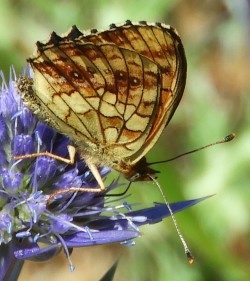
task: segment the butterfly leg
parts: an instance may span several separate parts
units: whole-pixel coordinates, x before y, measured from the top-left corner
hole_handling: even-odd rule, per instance
[[[85,161],[87,165],[92,173],[96,180],[99,185],[99,188],[98,189],[94,189],[96,193],[97,192],[101,192],[105,190],[105,186],[100,174],[96,166],[92,162],[87,159],[85,159]],[[99,191],[96,191],[97,190]]]
[[[13,156],[14,160],[26,159],[30,158],[34,158],[42,156],[47,156],[53,158],[57,160],[59,160],[67,164],[74,164],[75,162],[75,158],[76,150],[74,146],[70,145],[67,146],[67,147],[69,154],[69,158],[65,158],[49,152],[48,151],[36,153],[29,154],[23,155]]]

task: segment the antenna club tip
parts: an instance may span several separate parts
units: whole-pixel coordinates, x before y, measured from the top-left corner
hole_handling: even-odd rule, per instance
[[[236,135],[235,133],[232,133],[228,135],[224,138],[225,143],[226,142],[228,142],[234,139]]]
[[[192,258],[188,260],[188,263],[191,265],[193,265],[195,261],[196,260]]]
[[[187,252],[186,255],[188,259],[188,263],[191,265],[194,264],[195,259],[194,258],[190,252]]]

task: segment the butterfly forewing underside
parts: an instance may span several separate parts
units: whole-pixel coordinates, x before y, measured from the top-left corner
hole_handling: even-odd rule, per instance
[[[128,21],[121,26],[111,25],[109,30],[98,32],[94,30],[84,33],[73,27],[66,36],[60,37],[53,32],[45,44],[38,42],[35,54],[28,61],[33,69],[34,79],[21,78],[18,83],[18,89],[25,104],[44,121],[73,140],[81,156],[94,164],[107,165],[121,172],[130,179],[139,172],[137,179],[149,178],[142,174],[153,172],[150,168],[138,167],[146,164],[144,157],[158,139],[164,128],[170,120],[182,96],[186,79],[186,61],[183,46],[177,33],[172,27],[161,24],[150,24],[145,22],[135,23]]]

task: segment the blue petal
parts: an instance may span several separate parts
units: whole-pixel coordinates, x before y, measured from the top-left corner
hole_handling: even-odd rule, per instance
[[[120,242],[132,239],[140,235],[140,233],[136,231],[122,230],[121,231],[117,230],[110,230],[106,231],[96,232],[91,232],[91,234],[84,232],[79,232],[75,233],[72,235],[68,236],[64,236],[65,244],[69,247],[77,247],[88,246],[105,244],[109,243]]]
[[[156,223],[160,221],[165,217],[170,216],[170,213],[168,208],[165,204],[159,203],[155,203],[155,206],[150,208],[130,212],[126,213],[126,216],[143,216],[148,217],[146,221],[142,223],[137,223],[135,222],[136,225],[141,225],[149,223],[150,224]],[[196,199],[171,203],[170,206],[173,213],[176,213],[181,211],[198,203],[212,196],[213,195],[208,196]]]
[[[121,242],[132,239],[138,236],[141,233],[134,231],[121,231],[114,230],[110,231],[91,232],[91,238],[89,233],[83,232],[77,232],[72,235],[69,235],[64,238],[65,245],[70,248],[86,246],[98,245],[116,242]],[[38,244],[34,242],[30,242],[32,243],[26,244],[15,245],[14,255],[18,259],[28,259],[34,261],[46,261],[51,258],[58,254],[62,248],[60,243],[51,245],[44,248],[40,248]]]
[[[169,208],[163,203],[155,203],[155,206],[135,211],[124,213],[127,217],[129,217],[133,224],[137,226],[156,223],[160,221],[164,218],[170,216]],[[94,228],[99,230],[104,229],[112,229],[116,226],[119,225],[121,228],[126,229],[129,227],[129,221],[124,216],[123,218],[111,219],[107,217],[103,217],[99,216],[99,218],[89,224],[89,227]],[[170,205],[172,212],[176,213],[194,205],[212,196],[207,196],[201,198],[190,200],[172,203]]]

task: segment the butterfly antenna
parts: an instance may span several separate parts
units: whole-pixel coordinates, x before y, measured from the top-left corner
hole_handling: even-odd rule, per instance
[[[172,161],[183,156],[194,153],[195,152],[202,150],[215,145],[224,143],[229,142],[235,138],[235,133],[232,133],[228,135],[222,140],[212,143],[199,148],[186,152],[172,158],[166,160],[160,161],[149,163],[149,165],[158,164]]]
[[[191,253],[184,238],[183,237],[179,228],[173,212],[169,203],[167,200],[166,196],[163,191],[159,183],[152,175],[148,174],[148,175],[157,186],[161,194],[166,205],[168,209],[173,222],[176,230],[181,242],[183,245],[185,253],[188,259],[189,264],[193,264],[194,260],[194,258]]]

